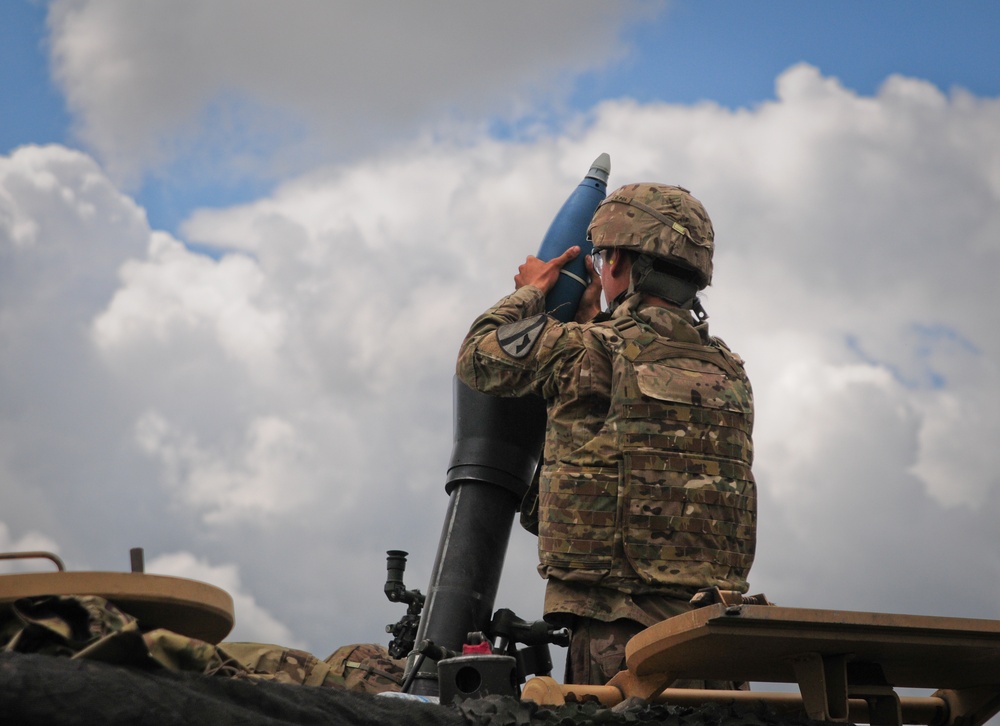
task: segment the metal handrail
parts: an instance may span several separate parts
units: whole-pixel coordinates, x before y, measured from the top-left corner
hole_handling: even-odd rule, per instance
[[[25,552],[14,552],[0,553],[0,560],[35,559],[47,559],[53,562],[61,573],[66,571],[64,563],[60,557],[53,553],[45,551],[27,551]]]

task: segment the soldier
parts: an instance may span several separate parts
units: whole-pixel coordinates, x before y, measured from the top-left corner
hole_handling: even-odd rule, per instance
[[[713,586],[745,592],[755,549],[756,497],[751,467],[752,393],[741,359],[711,335],[697,293],[711,283],[714,231],[703,205],[682,187],[644,183],[624,186],[607,197],[598,208],[587,230],[595,249],[586,266],[592,277],[574,322],[562,324],[543,313],[545,295],[559,277],[561,267],[581,253],[577,246],[547,263],[530,256],[515,277],[515,290],[474,322],[458,356],[457,375],[473,389],[500,396],[540,395],[548,405],[545,450],[540,475],[522,505],[522,524],[538,534],[540,573],[546,580],[545,619],[572,629],[565,682],[603,684],[624,667],[625,643],[642,629],[690,609],[689,599],[700,588]],[[609,304],[609,312],[598,314],[601,290]]]

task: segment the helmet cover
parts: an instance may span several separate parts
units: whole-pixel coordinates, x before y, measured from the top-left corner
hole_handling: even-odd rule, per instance
[[[713,270],[714,232],[711,221],[703,205],[684,188],[654,183],[638,183],[626,185],[611,193],[598,207],[589,225],[588,235],[596,249],[617,247],[632,250],[692,271],[698,277],[700,289],[710,284]]]

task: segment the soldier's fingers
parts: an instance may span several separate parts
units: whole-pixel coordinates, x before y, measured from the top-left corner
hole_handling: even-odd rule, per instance
[[[582,249],[578,246],[574,245],[557,257],[550,261],[552,264],[556,264],[560,268],[570,261],[576,258]]]

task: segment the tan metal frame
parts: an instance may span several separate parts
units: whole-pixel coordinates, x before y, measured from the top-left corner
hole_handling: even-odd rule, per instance
[[[535,678],[526,685],[521,698],[550,704],[564,701],[567,696],[593,696],[608,706],[634,696],[677,704],[704,703],[710,701],[762,701],[781,709],[822,721],[870,723],[879,726],[926,723],[935,726],[979,726],[1000,711],[1000,621],[718,603],[668,619],[636,635],[626,648],[627,669],[603,686],[560,685],[550,678]],[[679,678],[786,683],[798,683],[800,694],[672,689],[667,686]],[[897,687],[934,688],[938,690],[929,697],[899,697]]]
[[[0,575],[0,610],[7,608],[18,598],[45,595],[99,595],[114,603],[123,610],[139,619],[147,627],[160,627],[215,644],[225,638],[231,630],[235,621],[233,600],[227,592],[210,584],[182,578],[131,572],[127,573],[81,571]]]

